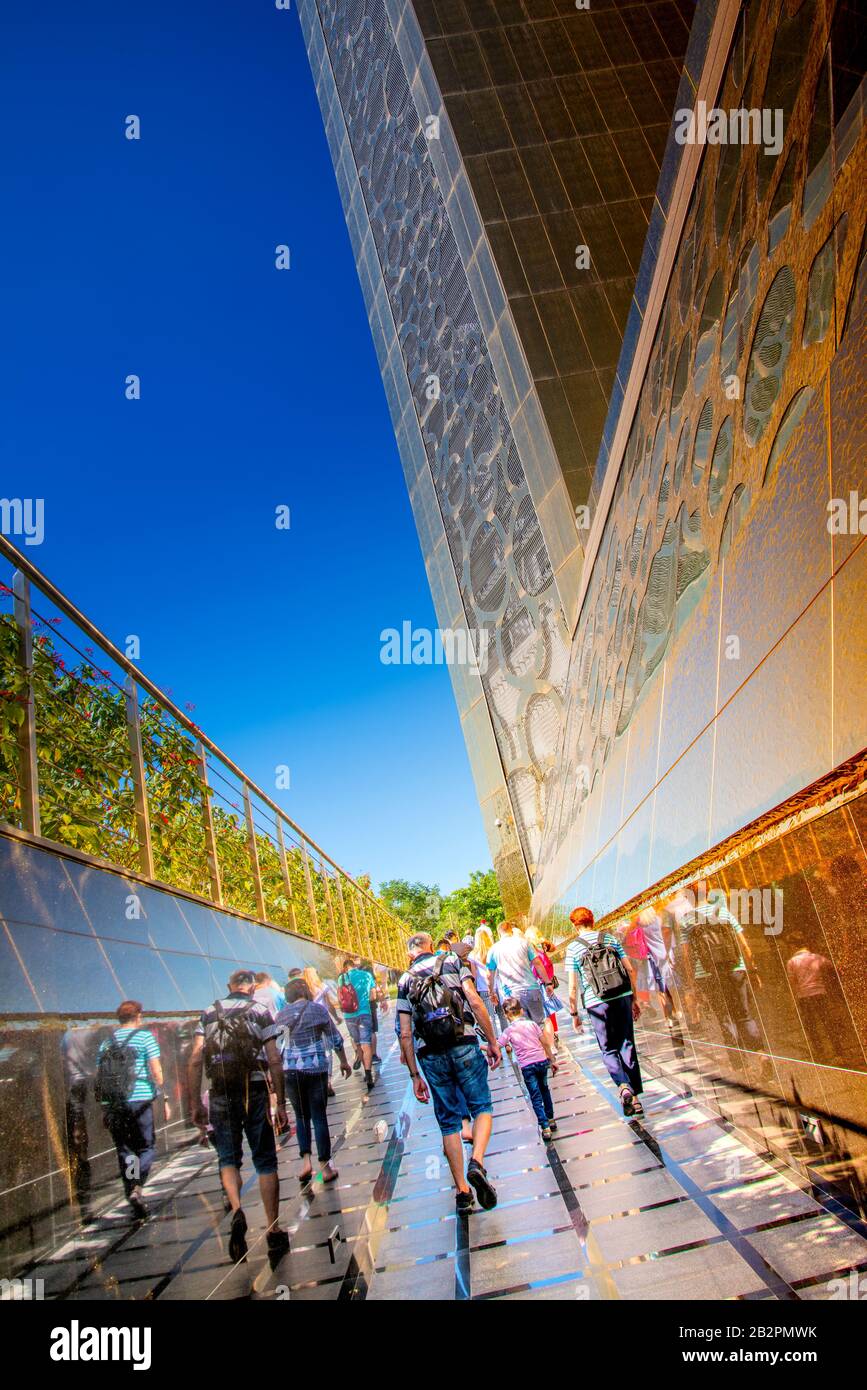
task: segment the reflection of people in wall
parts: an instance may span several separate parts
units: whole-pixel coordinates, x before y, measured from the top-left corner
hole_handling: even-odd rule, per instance
[[[62,1038],[60,1048],[64,1074],[66,1101],[66,1133],[71,1192],[80,1205],[86,1206],[91,1192],[91,1172],[89,1160],[89,1141],[86,1106],[88,1086],[96,1067],[96,1052],[100,1028],[91,1026],[68,1027]]]
[[[672,955],[673,932],[652,907],[647,907],[631,919],[623,944],[627,954],[636,966],[637,992],[649,996],[656,994],[658,1005],[670,1031],[678,1028],[678,1014],[672,990],[675,981]]]
[[[273,1019],[277,1014],[285,1005],[286,1001],[284,992],[276,983],[268,971],[263,970],[255,973],[255,979],[256,987],[253,993],[254,1000],[268,1010]]]
[[[699,1018],[698,1000],[691,970],[677,968],[677,957],[685,938],[682,928],[685,917],[695,909],[695,896],[689,889],[683,888],[665,903],[662,913],[663,934],[668,944],[668,954],[672,964],[669,987],[678,998],[681,1012],[689,1028],[696,1028]]]
[[[724,1035],[733,1045],[757,1052],[762,1046],[760,1029],[753,1015],[747,972],[752,972],[755,987],[761,988],[761,981],[755,970],[754,958],[742,926],[725,905],[725,896],[722,890],[713,890],[705,896],[702,884],[694,884],[696,906],[693,911],[685,914],[681,922],[681,936],[685,965],[694,982],[699,998],[709,1011],[717,1017]]]
[[[793,954],[786,962],[786,971],[809,1045],[818,1061],[831,1062],[838,1053],[832,1033],[833,1021],[833,997],[838,986],[836,973],[832,962],[825,956],[811,949],[804,934],[799,931],[792,933]]]
[[[117,1010],[118,1026],[100,1046],[97,1073],[97,1096],[105,1110],[104,1121],[114,1142],[125,1194],[136,1218],[146,1219],[149,1213],[142,1192],[156,1153],[154,1102],[158,1096],[163,1095],[166,1123],[171,1119],[170,1104],[163,1091],[163,1076],[159,1045],[153,1033],[142,1026],[143,1005],[136,1000],[125,1000]]]

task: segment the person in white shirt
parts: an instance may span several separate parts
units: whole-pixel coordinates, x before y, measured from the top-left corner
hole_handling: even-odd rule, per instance
[[[553,1046],[553,1028],[546,1012],[542,985],[533,970],[533,962],[537,955],[536,949],[524,936],[515,923],[507,921],[498,927],[499,938],[488,954],[486,962],[490,996],[495,1000],[517,997],[530,1018],[545,1031],[549,1043]]]

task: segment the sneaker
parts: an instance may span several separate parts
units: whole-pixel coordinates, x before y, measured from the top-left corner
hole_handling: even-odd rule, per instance
[[[487,1178],[486,1169],[474,1158],[469,1161],[466,1175],[467,1181],[474,1190],[480,1205],[485,1211],[491,1209],[497,1205],[497,1192]]]
[[[136,1188],[129,1194],[128,1201],[134,1215],[137,1220],[147,1220],[150,1214],[149,1209],[142,1196],[140,1188]]]
[[[471,1190],[466,1192],[458,1192],[456,1195],[456,1213],[459,1215],[468,1215],[474,1210],[475,1202],[474,1196]]]
[[[361,1058],[357,1056],[353,1063],[352,1070],[357,1072],[361,1066]]]
[[[246,1233],[247,1229],[247,1221],[242,1209],[238,1208],[233,1215],[230,1229],[229,1248],[229,1256],[232,1263],[237,1263],[247,1255]]]
[[[551,1119],[548,1123],[548,1128],[552,1133],[556,1133],[558,1129],[558,1125],[555,1119]]]
[[[543,1141],[550,1141],[552,1137],[552,1132],[549,1126],[540,1127],[540,1135]]]
[[[372,1061],[377,1064],[382,1064],[382,1060],[378,1053],[374,1053],[372,1057]]]
[[[276,1229],[268,1232],[266,1237],[269,1254],[281,1255],[287,1252],[290,1246],[290,1240],[288,1232],[282,1229]]]

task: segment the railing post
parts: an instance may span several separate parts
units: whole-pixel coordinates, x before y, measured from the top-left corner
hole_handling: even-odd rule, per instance
[[[372,960],[374,957],[374,939],[372,935],[368,914],[368,907],[365,899],[365,895],[361,892],[359,900],[364,930],[363,937],[365,944],[364,954]]]
[[[305,842],[302,837],[300,842],[307,895],[312,927],[315,939],[321,940],[317,912],[313,890],[310,866]]]
[[[262,884],[253,817],[252,803],[248,785],[244,782],[244,800],[250,858],[258,916],[264,921],[266,917],[266,909]]]
[[[202,805],[203,821],[211,897],[215,905],[222,906],[222,888],[212,810],[209,792],[205,746],[199,741],[197,747],[200,777],[202,784]]]
[[[342,879],[342,875],[338,873],[335,877],[335,880],[343,927],[345,934],[345,939],[349,947],[352,948],[352,938],[346,908]]]
[[[332,940],[330,944],[337,946],[337,935],[335,919],[330,888],[329,876],[323,864],[321,867],[321,873],[327,910],[331,928]]]
[[[359,924],[359,916],[356,904],[356,899],[358,895],[356,888],[353,886],[349,891],[349,898],[354,928],[354,939],[350,936],[352,952],[356,954],[364,954],[361,948],[363,939],[360,925]]]
[[[152,879],[154,875],[154,865],[145,768],[141,735],[141,726],[137,687],[131,676],[127,676],[124,684],[126,717],[131,763],[131,775],[133,784],[136,830],[140,869],[145,876]]]
[[[297,927],[293,896],[293,892],[281,820],[278,815],[276,823],[277,829],[278,848],[284,885],[287,896],[289,907],[290,926],[293,931],[297,931]]]
[[[381,909],[377,908],[376,913],[379,947],[379,959],[383,964],[386,962],[388,953],[388,944],[386,930],[385,930],[383,913]]]
[[[41,829],[33,673],[33,635],[29,580],[19,571],[15,571],[13,581],[14,619],[19,631],[19,664],[26,684],[23,693],[25,717],[18,730],[20,798],[23,829],[39,836]]]

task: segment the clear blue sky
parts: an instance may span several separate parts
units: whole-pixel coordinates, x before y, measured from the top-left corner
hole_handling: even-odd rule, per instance
[[[291,766],[291,791],[275,794],[289,813],[349,871],[423,879],[449,891],[490,860],[446,669],[385,666],[379,661],[379,632],[406,619],[433,628],[434,614],[296,12],[277,11],[271,0],[153,0],[146,5],[47,2],[6,8],[0,103],[5,143],[0,265],[5,313],[0,399],[0,495],[46,498],[46,538],[29,556],[116,641],[140,634],[142,668],[180,702],[194,701],[196,721],[260,784],[271,789],[277,763]],[[291,531],[277,532],[273,509],[283,502],[291,508]],[[277,243],[291,246],[292,271],[273,268]],[[124,400],[124,379],[141,376],[142,400]],[[123,137],[127,114],[141,117],[141,141]]]

